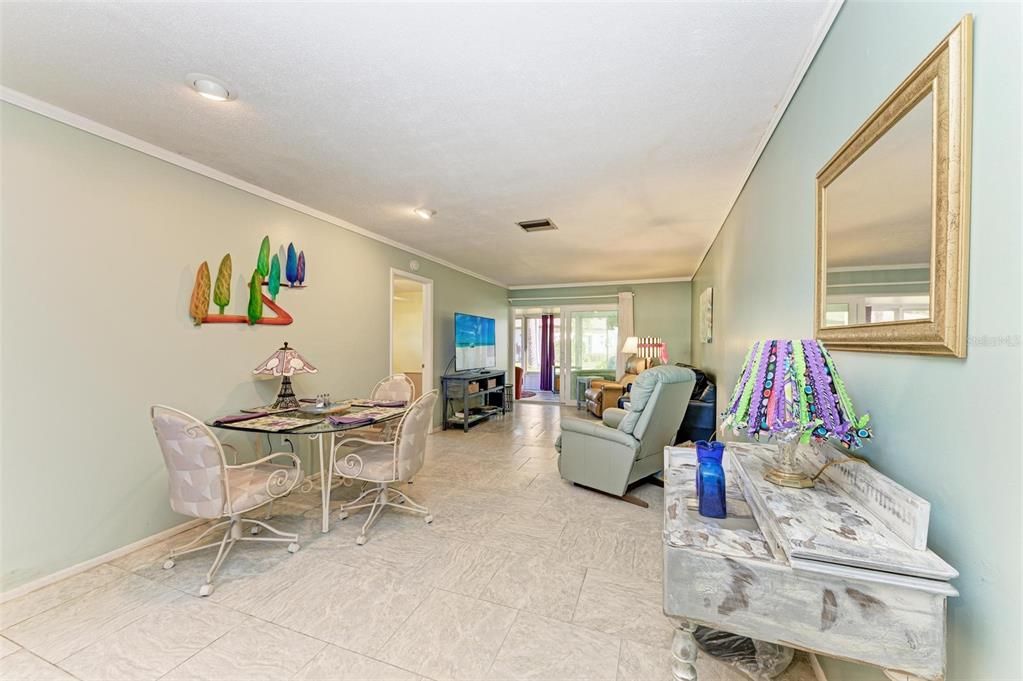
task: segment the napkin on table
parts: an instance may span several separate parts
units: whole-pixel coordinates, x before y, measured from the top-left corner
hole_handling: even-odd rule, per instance
[[[354,414],[349,415],[335,416],[328,417],[327,420],[333,425],[345,425],[368,424],[373,423],[374,419],[370,417]]]
[[[268,415],[267,413],[244,413],[225,416],[214,421],[215,424],[228,424],[252,419]]]

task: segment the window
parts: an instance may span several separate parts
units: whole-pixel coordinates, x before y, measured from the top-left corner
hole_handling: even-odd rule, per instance
[[[540,317],[526,317],[526,363],[524,367],[526,371],[538,371],[540,364],[540,336],[541,332]]]
[[[595,311],[591,312],[571,312],[572,368],[576,370],[614,370],[616,366],[618,341],[618,311]]]
[[[896,315],[896,311],[893,309],[879,309],[868,305],[866,309],[867,311],[867,321],[871,323],[886,322],[895,321]]]
[[[930,296],[869,296],[864,299],[868,322],[886,322],[912,320],[925,320],[930,318]]]
[[[523,318],[516,316],[514,323],[514,361],[517,366],[524,367],[524,355]]]
[[[845,303],[841,304],[827,304],[825,314],[825,326],[848,325],[850,315],[849,308],[849,304]]]

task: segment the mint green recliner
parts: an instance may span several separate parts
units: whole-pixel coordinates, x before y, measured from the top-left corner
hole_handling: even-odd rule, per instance
[[[691,370],[674,366],[659,366],[641,373],[632,385],[630,410],[605,409],[602,422],[571,418],[563,419],[558,464],[561,477],[578,485],[594,489],[645,506],[645,502],[625,496],[630,485],[663,469],[663,449],[674,442],[695,384],[695,375]]]

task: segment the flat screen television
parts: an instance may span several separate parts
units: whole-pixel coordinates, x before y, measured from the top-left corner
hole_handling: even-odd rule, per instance
[[[496,367],[496,344],[495,323],[494,319],[461,313],[455,313],[454,317],[455,329],[455,371],[463,371]]]

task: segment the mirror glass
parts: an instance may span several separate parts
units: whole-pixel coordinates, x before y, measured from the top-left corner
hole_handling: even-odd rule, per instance
[[[927,320],[931,318],[931,269],[933,242],[933,212],[934,94],[928,94],[826,187],[825,195],[826,291],[823,326],[827,327],[904,321]]]

